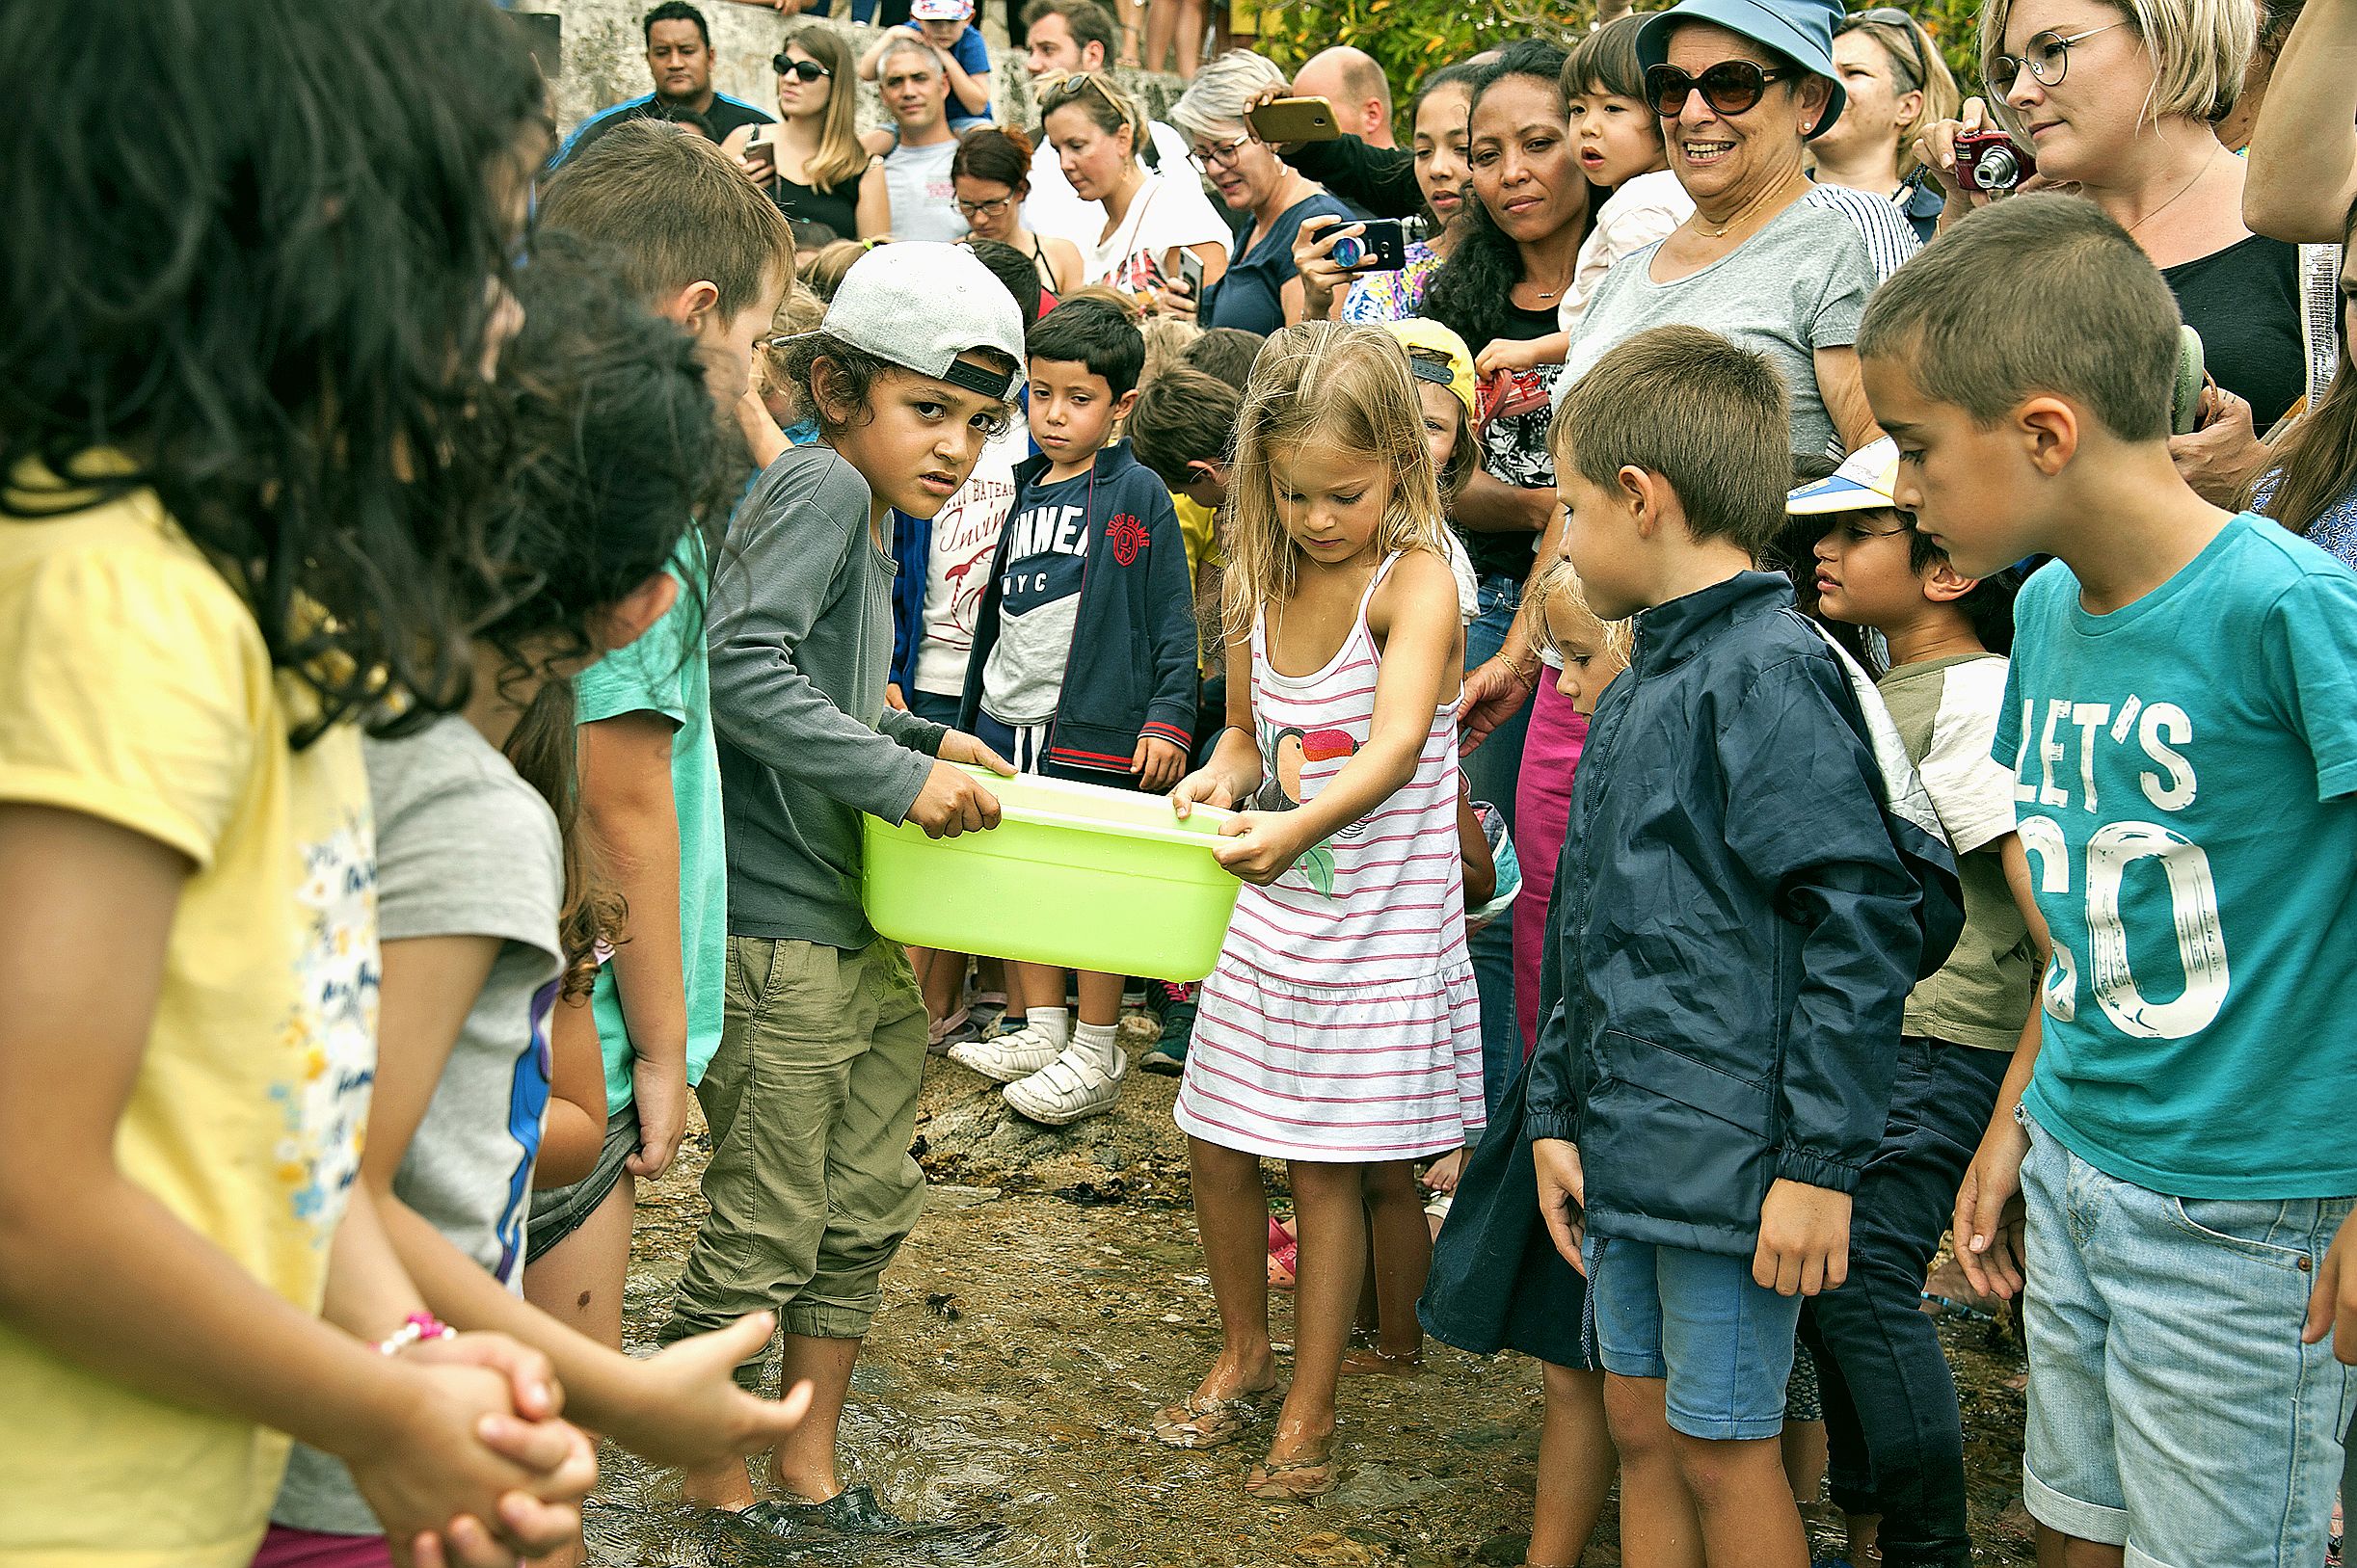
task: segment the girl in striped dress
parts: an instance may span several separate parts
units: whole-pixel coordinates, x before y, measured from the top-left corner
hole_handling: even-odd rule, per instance
[[[1439,503],[1407,356],[1382,329],[1319,322],[1283,329],[1259,353],[1239,416],[1225,594],[1229,723],[1209,764],[1177,785],[1175,808],[1239,806],[1217,854],[1245,883],[1218,970],[1205,984],[1175,1115],[1189,1145],[1198,1225],[1223,1328],[1224,1350],[1193,1394],[1157,1413],[1155,1435],[1176,1447],[1213,1447],[1241,1438],[1276,1381],[1267,1324],[1265,1156],[1289,1161],[1299,1232],[1295,1372],[1267,1458],[1246,1476],[1246,1491],[1275,1501],[1319,1496],[1336,1482],[1334,1386],[1367,1264],[1371,1215],[1385,1316],[1410,1313],[1431,1255],[1412,1161],[1465,1146],[1484,1121],[1477,1001],[1465,945],[1457,815],[1457,699],[1462,669],[1461,630]]]

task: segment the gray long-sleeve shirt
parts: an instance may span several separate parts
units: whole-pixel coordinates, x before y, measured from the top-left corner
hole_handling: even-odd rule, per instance
[[[861,904],[860,812],[901,822],[926,781],[944,729],[884,704],[893,648],[892,558],[875,545],[870,523],[870,491],[859,472],[823,443],[789,451],[764,470],[733,518],[711,592],[709,630],[712,712],[719,752],[729,869],[728,928],[733,935],[805,941],[851,950],[874,939]]]

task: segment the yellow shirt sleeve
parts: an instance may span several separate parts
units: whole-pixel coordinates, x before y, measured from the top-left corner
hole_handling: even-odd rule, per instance
[[[192,546],[149,531],[142,538],[98,521],[7,523],[32,532],[88,527],[91,535],[0,559],[0,800],[55,807],[101,818],[161,841],[203,867],[210,865],[249,786],[256,712],[273,706],[252,684],[270,678],[258,629],[239,598]]]

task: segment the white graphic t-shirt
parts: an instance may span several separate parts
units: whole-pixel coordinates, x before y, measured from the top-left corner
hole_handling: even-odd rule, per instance
[[[971,476],[931,522],[927,554],[927,573],[914,674],[916,690],[955,698],[963,693],[974,638],[976,620],[987,586],[991,560],[1016,492],[1014,469],[1028,448],[1028,432],[1019,422],[1004,436],[986,442]]]

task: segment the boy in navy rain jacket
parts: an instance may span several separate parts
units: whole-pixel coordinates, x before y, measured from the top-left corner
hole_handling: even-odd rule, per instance
[[[1079,299],[1043,316],[1030,333],[1029,420],[1040,454],[1016,467],[1017,496],[999,542],[976,628],[960,717],[995,739],[1022,772],[1166,791],[1185,772],[1195,715],[1197,650],[1192,589],[1180,528],[1167,489],[1111,436],[1133,403],[1145,350],[1139,330],[1111,303]],[[1007,1104],[1029,1119],[1062,1126],[1112,1108],[1127,1063],[1115,1042],[1123,976],[1081,973],[1078,1025],[1066,1011],[1063,970],[1019,964],[1014,977],[1024,1028],[951,1048],[951,1059],[1004,1084]]]
[[[1567,553],[1599,618],[1639,613],[1632,667],[1604,692],[1574,785],[1569,835],[1552,916],[1563,997],[1530,1066],[1522,1131],[1531,1140],[1542,1217],[1589,1278],[1591,1332],[1623,1475],[1624,1535],[1698,1527],[1710,1564],[1803,1568],[1810,1561],[1777,1445],[1801,1298],[1839,1284],[1846,1268],[1850,1195],[1884,1129],[1904,1002],[1921,965],[1944,958],[1960,920],[1952,862],[1880,704],[1814,626],[1797,614],[1786,579],[1753,570],[1753,557],[1780,529],[1789,469],[1785,389],[1767,361],[1695,328],[1639,333],[1598,361],[1566,401],[1555,431]]]

